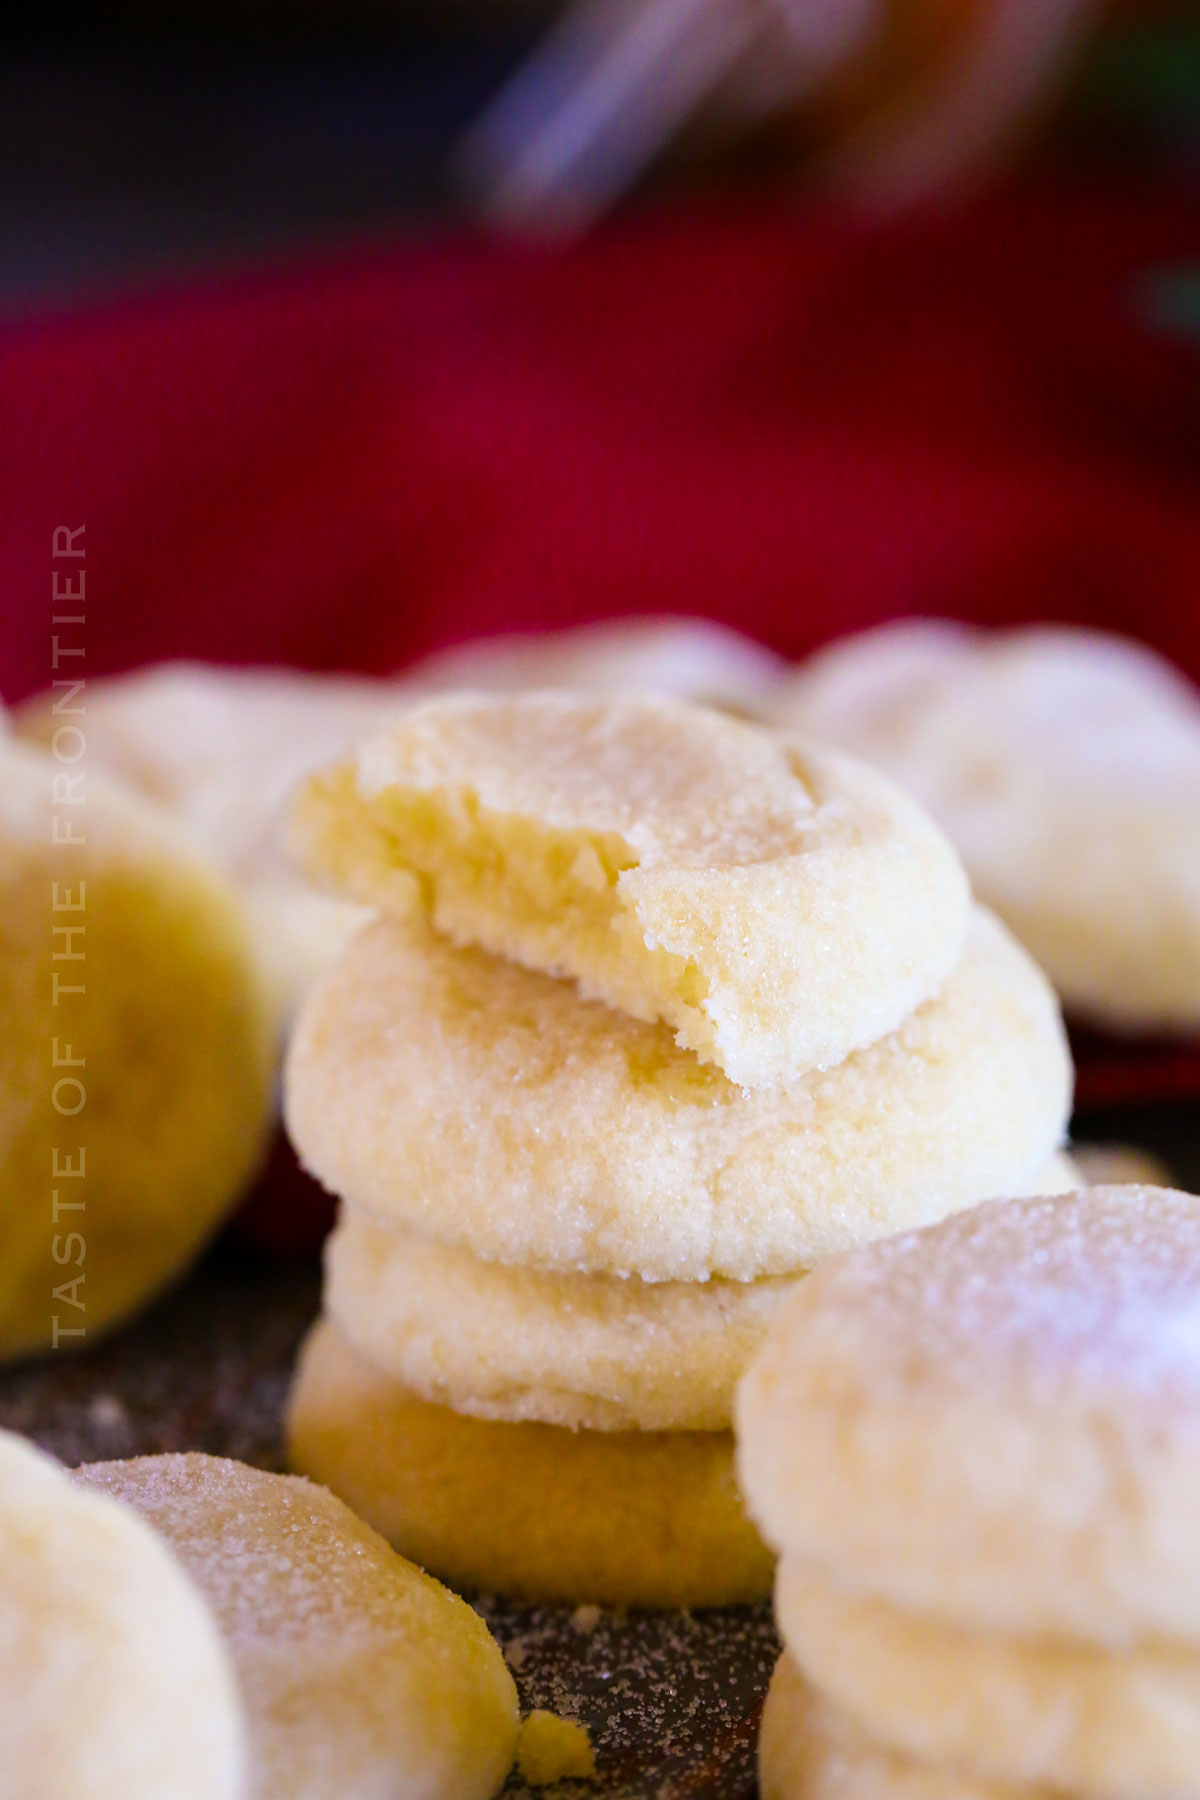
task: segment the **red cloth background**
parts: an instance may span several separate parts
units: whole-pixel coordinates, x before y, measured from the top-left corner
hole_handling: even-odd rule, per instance
[[[628,611],[708,612],[795,654],[833,634],[912,610],[992,621],[1083,620],[1147,636],[1200,679],[1200,361],[1193,346],[1153,330],[1148,295],[1154,272],[1200,257],[1200,211],[1194,191],[1063,185],[998,193],[971,206],[869,230],[779,205],[748,212],[713,207],[630,219],[565,252],[446,242],[140,300],[0,332],[0,692],[11,702],[49,680],[51,534],[86,522],[89,674],[172,655],[386,670],[436,646],[480,631],[554,624]],[[1200,1090],[1198,1065],[1100,1049],[1091,1054],[1095,1097]]]
[[[645,610],[703,612],[738,623],[793,654],[836,632],[912,609],[985,619],[1072,618],[1142,632],[1200,676],[1200,364],[1192,347],[1146,328],[1145,286],[1152,270],[1200,256],[1200,208],[1195,193],[1080,188],[1000,194],[974,207],[871,232],[781,208],[642,217],[560,255],[453,243],[133,303],[0,333],[0,591],[5,598],[0,690],[10,701],[48,680],[51,529],[87,521],[90,672],[171,654],[383,669],[472,632]]]

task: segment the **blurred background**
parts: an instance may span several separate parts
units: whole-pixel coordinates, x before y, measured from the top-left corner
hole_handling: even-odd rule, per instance
[[[1200,169],[1200,11],[1187,0],[571,0],[566,8],[547,0],[124,0],[89,6],[45,2],[9,7],[0,50],[0,296],[11,313],[113,293],[168,275],[240,267],[327,248],[489,222],[520,230],[569,233],[622,203],[645,209],[702,194],[786,193],[839,206],[885,211],[1020,170],[1197,179]]]
[[[127,0],[76,6],[10,6],[0,30],[0,450],[0,693],[11,704],[49,680],[48,545],[62,521],[87,522],[89,675],[175,655],[386,672],[475,633],[560,626],[626,613],[708,614],[797,657],[832,636],[905,613],[1086,622],[1148,637],[1194,675],[1200,671],[1200,17],[1194,0],[459,0]]]

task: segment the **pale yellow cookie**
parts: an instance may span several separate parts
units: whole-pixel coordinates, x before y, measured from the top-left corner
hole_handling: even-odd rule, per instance
[[[328,1324],[320,1324],[305,1345],[289,1407],[289,1455],[292,1466],[331,1487],[405,1554],[455,1586],[544,1600],[655,1607],[716,1605],[759,1599],[771,1590],[772,1559],[744,1515],[734,1476],[732,1436],[725,1432],[574,1432],[546,1424],[481,1421],[421,1401],[353,1353]]]
[[[757,1281],[649,1282],[600,1274],[546,1271],[480,1260],[468,1250],[415,1236],[346,1205],[325,1249],[324,1307],[346,1341],[370,1362],[424,1399],[481,1418],[528,1420],[591,1430],[725,1430],[731,1426],[734,1391],[796,1277],[766,1277]],[[1043,1169],[1033,1192],[1064,1192],[1082,1185],[1068,1157],[1059,1154]]]
[[[963,856],[978,896],[1002,916],[1046,969],[1069,1007],[1114,1027],[1195,1029],[1200,1015],[1200,692],[1146,646],[1091,630],[1044,627],[991,633],[933,621],[910,621],[841,641],[803,665],[769,698],[770,715],[780,724],[816,734],[869,761],[906,787],[943,824]]]
[[[407,905],[404,873],[415,870],[434,925],[453,939],[578,982],[583,992],[640,1019],[669,1023],[679,1043],[746,1086],[763,1086],[833,1063],[896,1028],[949,974],[962,952],[969,905],[965,877],[948,843],[916,807],[882,779],[832,753],[684,702],[543,692],[509,697],[463,694],[428,700],[361,747],[357,759],[314,779],[300,796],[295,823],[297,845],[310,868],[367,905]]]
[[[481,1260],[459,1247],[440,1245],[378,1222],[347,1207],[326,1247],[325,1308],[347,1342],[376,1367],[425,1399],[480,1418],[523,1420],[594,1430],[729,1430],[734,1390],[792,1282],[785,1276],[752,1282],[654,1283],[599,1274],[547,1272]]]
[[[890,1036],[835,1067],[768,1091],[744,1091],[673,1044],[668,1029],[625,1018],[563,984],[476,951],[455,950],[416,921],[378,920],[355,939],[344,961],[309,993],[292,1040],[285,1083],[288,1128],[305,1164],[329,1188],[378,1218],[495,1261],[683,1281],[793,1273],[855,1242],[943,1216],[989,1194],[1032,1186],[1063,1132],[1069,1103],[1070,1067],[1054,997],[1038,971],[993,919],[976,914],[966,956],[941,993]]]
[[[0,748],[0,1356],[89,1345],[163,1287],[195,1255],[246,1188],[262,1151],[271,1111],[272,1027],[249,949],[240,905],[219,871],[173,817],[91,769],[79,778],[77,805],[61,800],[62,764],[13,743]]]
[[[189,1453],[84,1465],[75,1478],[135,1509],[164,1538],[209,1601],[232,1653],[247,1712],[255,1800],[490,1800],[513,1762],[518,1722],[516,1691],[501,1653],[482,1620],[467,1604],[399,1556],[332,1493],[296,1477],[271,1474],[225,1459]]]
[[[540,688],[568,688],[607,694],[651,693],[693,700],[752,715],[758,710],[788,667],[781,657],[745,634],[711,620],[681,616],[632,616],[556,631],[508,634],[474,640],[433,655],[406,671],[406,679],[422,689],[466,688],[507,691]]]
[[[241,1705],[234,1674],[209,1608],[173,1555],[141,1521],[106,1497],[79,1490],[60,1467],[23,1440],[5,1431],[0,1439],[0,1791],[10,1800],[245,1800],[247,1763]]]
[[[1019,1785],[1040,1785],[1097,1800],[1194,1800],[1200,1766],[1200,1650],[1142,1643],[1118,1655],[1093,1647],[956,1628],[848,1590],[800,1559],[784,1557],[776,1582],[776,1612],[788,1649],[808,1678],[840,1709],[859,1722],[872,1739],[923,1759]]]
[[[921,1232],[890,1239],[826,1263],[798,1285],[738,1393],[740,1475],[752,1509],[770,1539],[885,1600],[967,1627],[1124,1647],[1157,1638],[1196,1642],[1200,1625],[1200,1199],[1163,1189],[1098,1188],[1054,1198],[992,1202]]]
[[[1050,1800],[1046,1792],[971,1778],[939,1765],[924,1763],[874,1743],[852,1722],[815,1692],[785,1651],[776,1666],[764,1705],[759,1743],[760,1800]]]

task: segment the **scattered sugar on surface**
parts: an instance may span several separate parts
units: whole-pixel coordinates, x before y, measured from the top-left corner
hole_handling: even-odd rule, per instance
[[[573,1611],[522,1605],[491,1597],[474,1602],[504,1649],[516,1681],[523,1711],[542,1709],[586,1724],[596,1754],[596,1775],[589,1783],[570,1781],[537,1790],[542,1800],[653,1793],[662,1800],[695,1793],[696,1769],[702,1765],[712,1782],[703,1792],[736,1794],[753,1791],[758,1714],[779,1649],[769,1604],[691,1612],[646,1613],[582,1606]],[[513,1773],[507,1794],[523,1792],[520,1773]],[[575,1624],[580,1613],[595,1622],[584,1632]]]

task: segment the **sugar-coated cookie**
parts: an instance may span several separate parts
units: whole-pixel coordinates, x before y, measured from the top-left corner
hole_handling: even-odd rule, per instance
[[[264,1145],[272,1103],[273,1026],[249,948],[241,906],[219,869],[171,815],[90,768],[73,790],[80,803],[67,804],[61,763],[18,744],[0,748],[0,1356],[87,1346],[161,1288],[195,1255],[248,1183]]]
[[[852,1722],[816,1693],[785,1651],[775,1667],[763,1711],[759,1744],[759,1779],[761,1800],[1050,1800],[1048,1792],[974,1779],[948,1768],[923,1762],[875,1744]]]
[[[1124,1647],[1148,1638],[1196,1643],[1200,1619],[1200,1198],[1167,1190],[1118,1186],[1051,1198],[991,1202],[923,1231],[892,1238],[827,1262],[797,1286],[738,1393],[740,1475],[752,1509],[771,1540],[882,1599],[967,1627]]]
[[[734,1390],[792,1283],[787,1276],[747,1282],[649,1282],[600,1274],[560,1273],[482,1261],[469,1252],[397,1230],[348,1207],[326,1247],[325,1308],[346,1341],[370,1362],[422,1398],[480,1418],[534,1420],[575,1429],[720,1431],[730,1429]]]
[[[732,1436],[726,1432],[574,1432],[547,1424],[481,1421],[423,1402],[356,1356],[328,1324],[320,1324],[305,1345],[289,1407],[289,1453],[292,1466],[331,1487],[407,1556],[456,1586],[544,1600],[655,1607],[716,1605],[760,1599],[770,1591],[773,1560],[746,1518],[734,1478]]]
[[[178,1561],[145,1524],[108,1498],[76,1488],[64,1470],[19,1437],[3,1431],[0,1447],[0,1792],[15,1800],[245,1800],[247,1759],[241,1706],[233,1670],[208,1606]]]
[[[1030,1188],[1063,1132],[1069,1103],[1070,1066],[1054,996],[1037,969],[993,919],[976,913],[965,957],[940,993],[889,1037],[836,1066],[771,1090],[744,1091],[673,1044],[669,1029],[627,1019],[565,984],[475,951],[456,950],[415,920],[378,919],[356,938],[344,960],[310,992],[297,1023],[286,1069],[286,1114],[292,1139],[308,1168],[333,1191],[383,1220],[496,1261],[686,1281],[792,1273],[858,1241],[943,1216],[986,1195]]]
[[[799,1559],[784,1557],[776,1581],[776,1613],[785,1642],[809,1679],[840,1709],[859,1722],[871,1738],[922,1759],[1022,1785],[1041,1785],[1094,1800],[1194,1800],[1200,1768],[1200,1649],[1144,1643],[1116,1656],[1101,1648],[957,1628],[858,1594]]]
[[[434,924],[450,938],[578,982],[584,993],[643,1020],[665,1020],[680,1043],[745,1086],[763,1086],[833,1063],[892,1030],[947,977],[960,956],[970,908],[965,876],[949,844],[920,810],[883,779],[831,752],[680,701],[541,692],[511,696],[455,694],[429,700],[362,745],[356,759],[312,779],[296,804],[295,843],[310,868],[367,905],[407,905],[406,872],[415,871]]]
[[[942,823],[964,858],[977,895],[1004,918],[1051,976],[1069,1007],[1116,1027],[1195,1029],[1200,1016],[1200,694],[1162,657],[1131,641],[1088,630],[1048,627],[996,633],[933,621],[910,621],[840,641],[801,666],[769,699],[775,721],[820,736],[868,760],[902,784]]]
[[[331,964],[364,916],[363,909],[332,896],[316,894],[296,874],[282,854],[281,823],[290,795],[305,775],[347,751],[401,710],[406,702],[398,684],[358,677],[319,675],[284,668],[239,668],[171,661],[119,677],[88,682],[85,715],[87,767],[111,770],[138,791],[174,811],[238,885],[248,902],[251,943],[279,1020],[284,1020],[313,975]],[[63,720],[51,711],[52,695],[38,695],[17,712],[18,730],[47,747]]]
[[[464,1602],[392,1551],[382,1538],[327,1490],[292,1476],[270,1474],[227,1459],[188,1453],[84,1465],[75,1478],[136,1510],[171,1547],[212,1607],[232,1654],[246,1709],[255,1800],[490,1800],[512,1765],[518,1726],[516,1691],[498,1646],[480,1617]]]
[[[405,679],[422,688],[465,688],[510,691],[539,688],[568,688],[607,694],[651,693],[689,699],[750,714],[755,714],[788,667],[781,657],[741,632],[708,619],[682,616],[633,616],[555,631],[508,634],[477,639],[431,656],[405,672]]]

